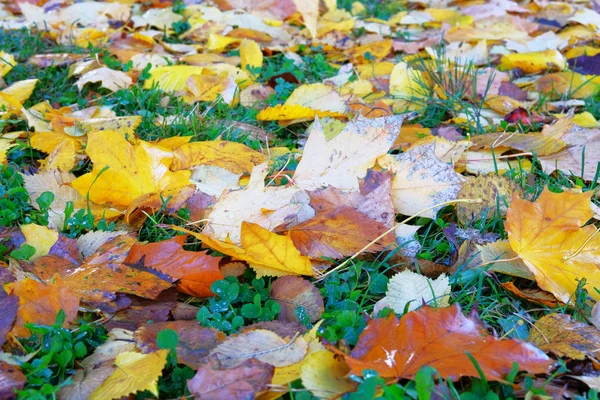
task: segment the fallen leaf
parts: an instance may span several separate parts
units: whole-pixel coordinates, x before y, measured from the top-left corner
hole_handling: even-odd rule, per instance
[[[457,197],[459,199],[482,199],[481,203],[461,203],[457,204],[457,216],[460,222],[464,224],[468,224],[482,217],[488,219],[492,219],[497,215],[504,216],[508,208],[508,205],[514,194],[522,195],[522,189],[515,182],[508,178],[494,174],[488,174],[484,175],[480,175],[476,178],[467,180],[463,185]]]
[[[413,147],[406,152],[396,156],[391,168],[395,175],[392,185],[392,198],[397,214],[412,215],[419,213],[421,217],[435,218],[439,209],[444,206],[440,203],[456,199],[462,186],[463,178],[455,172],[452,166],[440,161],[434,153],[434,144]]]
[[[413,311],[426,304],[435,307],[448,307],[450,298],[449,297],[451,290],[449,279],[445,274],[440,275],[437,279],[433,280],[424,276],[408,270],[405,270],[396,274],[390,279],[385,296],[374,305],[373,315],[377,315],[380,310],[387,307],[393,310],[396,314],[401,315],[407,312]]]
[[[229,240],[235,244],[240,244],[241,226],[243,221],[260,225],[268,230],[272,230],[281,225],[286,224],[300,223],[314,216],[314,210],[309,206],[310,198],[305,191],[295,186],[291,187],[266,187],[264,182],[267,174],[267,163],[254,167],[248,184],[245,189],[225,192],[219,197],[206,219],[206,224],[203,233],[211,236],[220,241]]]
[[[35,254],[29,259],[32,260],[47,255],[52,247],[57,241],[59,236],[58,232],[41,225],[33,224],[21,225],[21,230],[25,238],[25,243],[35,248]]]
[[[220,257],[209,256],[206,252],[197,252],[187,251],[182,248],[187,236],[177,236],[173,238],[159,242],[144,245],[134,244],[124,262],[127,265],[135,265],[142,264],[145,268],[153,269],[175,280],[179,280],[178,289],[183,292],[192,296],[207,297],[214,295],[210,289],[211,283],[225,278],[219,270]]]
[[[533,289],[525,288],[521,289],[515,286],[514,283],[509,281],[501,284],[502,287],[512,293],[516,296],[532,302],[544,305],[551,308],[555,307],[558,303],[555,297],[551,294],[547,292],[537,289]]]
[[[597,359],[597,354],[600,342],[600,335],[598,330],[593,326],[577,321],[573,321],[570,315],[553,313],[542,316],[535,324],[534,328],[530,330],[530,334],[528,340],[545,352],[552,353],[559,357],[563,357],[576,360],[583,360],[587,357]]]
[[[53,325],[56,321],[56,317],[59,311],[63,310],[65,314],[65,320],[62,327],[68,327],[68,324],[76,320],[79,304],[79,297],[69,290],[63,281],[59,276],[55,276],[54,281],[47,284],[28,278],[21,281],[12,283],[8,285],[8,294],[18,296],[19,300],[19,308],[17,312],[17,320],[11,332],[18,337],[28,337],[31,333],[29,329],[23,326],[27,323],[49,325]]]
[[[119,398],[142,391],[146,390],[158,397],[158,380],[166,363],[167,356],[170,350],[160,350],[156,352],[148,354],[144,354],[133,352],[125,352],[118,354],[115,360],[116,369],[106,380],[91,393],[89,399],[94,400]]]
[[[190,392],[195,398],[208,400],[235,399],[245,399],[254,398],[257,393],[267,389],[273,375],[274,367],[258,360],[252,358],[246,360],[236,367],[227,369],[220,367],[219,362],[213,359],[208,363],[201,365],[192,379],[187,381],[187,387]]]
[[[546,187],[535,203],[514,197],[507,212],[505,228],[512,248],[533,273],[540,288],[554,294],[558,300],[568,303],[576,291],[579,279],[586,278],[590,296],[598,300],[600,296],[593,288],[600,287],[600,273],[597,266],[600,255],[600,238],[594,237],[596,229],[592,224],[582,227],[593,215],[590,205],[591,192],[581,193],[566,192],[562,193],[551,193]]]
[[[321,125],[317,119],[312,127],[303,152],[303,156],[295,171],[293,178],[296,185],[307,190],[313,190],[330,185],[344,190],[355,190],[359,188],[359,179],[365,176],[368,168],[372,167],[379,156],[386,154],[397,138],[404,116],[395,116],[369,119],[358,116],[347,124],[339,134],[328,141],[325,136]]]
[[[27,379],[19,367],[10,364],[0,360],[0,397],[4,399],[11,399],[15,398],[15,391],[22,390],[27,382]]]
[[[277,279],[271,284],[270,297],[280,305],[281,310],[278,316],[279,320],[291,322],[301,322],[297,315],[297,311],[300,307],[304,310],[299,312],[307,315],[310,322],[314,323],[320,319],[324,309],[323,297],[320,292],[310,281],[294,276],[285,276]]]
[[[303,386],[311,392],[315,396],[322,399],[334,399],[347,392],[351,392],[355,390],[357,383],[349,379],[347,375],[350,369],[343,359],[327,350],[321,350],[307,355],[300,368],[300,372]]]
[[[185,186],[190,184],[191,171],[181,171],[173,172],[169,171],[173,156],[170,152],[158,146],[142,141],[135,145],[131,144],[119,134],[111,131],[105,132],[96,132],[89,134],[86,151],[94,164],[92,171],[81,176],[72,182],[72,186],[83,196],[89,196],[90,200],[98,204],[110,203],[117,206],[128,206],[137,198],[142,195]]]
[[[241,233],[241,241],[242,247],[245,251],[245,256],[244,258],[257,273],[257,277],[264,276],[304,275],[313,276],[313,271],[312,266],[309,258],[301,254],[295,247],[292,241],[289,237],[275,234],[257,224],[242,222]]]
[[[254,167],[265,162],[267,159],[264,155],[240,143],[219,140],[188,143],[175,149],[173,153],[174,158],[172,164],[172,170],[175,171],[183,170],[200,165],[206,165],[220,167],[235,174],[250,173]]]
[[[137,347],[145,353],[150,353],[159,350],[157,343],[157,337],[160,332],[166,329],[170,329],[176,332],[178,336],[178,343],[176,349],[177,358],[178,362],[186,365],[194,369],[202,368],[200,367],[210,361],[208,357],[210,352],[220,343],[225,339],[225,335],[221,332],[213,328],[208,328],[202,327],[199,323],[195,321],[182,321],[156,322],[144,325],[135,331],[134,336]]]
[[[405,314],[400,321],[393,313],[386,318],[369,320],[365,329],[360,335],[356,346],[349,355],[344,356],[350,368],[350,373],[361,375],[365,369],[374,369],[381,377],[413,379],[422,366],[428,365],[436,369],[442,378],[456,380],[464,376],[478,377],[481,370],[487,380],[494,381],[502,380],[512,369],[513,362],[518,362],[519,369],[534,373],[547,373],[553,362],[544,353],[530,344],[514,339],[500,340],[490,335],[477,317],[465,317],[457,304],[448,308],[433,308],[425,306],[419,310]],[[479,368],[475,367],[467,355],[467,351],[477,361]],[[512,355],[509,360],[505,356],[508,352]]]
[[[101,87],[102,87],[112,92],[116,92],[122,89],[129,88],[133,83],[132,78],[127,74],[121,71],[114,70],[106,67],[102,67],[88,72],[81,76],[81,78],[75,83],[80,92],[87,83],[101,82]]]
[[[254,358],[259,361],[278,367],[287,366],[298,362],[303,359],[307,351],[307,342],[301,337],[283,338],[271,331],[262,329],[257,329],[247,332],[238,334],[230,337],[214,349],[210,354],[225,368],[235,368],[241,365],[248,360]]]

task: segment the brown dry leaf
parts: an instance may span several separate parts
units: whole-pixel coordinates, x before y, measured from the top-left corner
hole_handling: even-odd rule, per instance
[[[0,398],[5,399],[11,399],[15,398],[15,390],[22,390],[27,382],[27,379],[19,367],[0,360]]]
[[[444,206],[438,204],[456,199],[461,188],[464,178],[455,172],[452,166],[441,161],[436,157],[433,144],[414,147],[396,157],[390,168],[395,175],[392,185],[392,197],[396,212],[405,215],[413,215],[420,212],[421,217],[435,218],[439,209]],[[420,211],[431,208],[424,212]]]
[[[493,219],[499,212],[500,216],[505,216],[508,205],[514,194],[521,195],[523,190],[513,181],[506,177],[493,174],[486,174],[466,181],[463,185],[457,197],[459,199],[481,199],[482,203],[461,203],[457,204],[457,216],[460,222],[464,224],[468,224],[474,220],[476,220],[485,215],[486,219]]]
[[[324,309],[323,297],[318,289],[309,281],[299,277],[293,276],[285,276],[277,279],[271,285],[270,297],[280,305],[281,310],[278,316],[279,320],[290,322],[300,322],[296,312],[300,306],[309,318],[310,322],[314,323],[320,319]]]
[[[559,303],[556,299],[551,293],[536,289],[525,288],[521,289],[516,287],[513,282],[506,282],[501,284],[502,287],[512,293],[516,296],[532,302],[544,305],[551,308],[555,307]]]
[[[312,218],[294,226],[287,230],[287,234],[292,240],[295,246],[303,254],[315,258],[326,257],[338,259],[346,256],[350,256],[366,247],[374,239],[385,233],[389,229],[385,225],[370,218],[366,215],[355,209],[348,207],[341,207],[337,209],[331,209],[324,212],[319,212]],[[395,241],[394,234],[390,232],[367,248],[365,252],[379,252],[394,245]],[[356,235],[356,232],[361,232],[361,235]]]
[[[263,329],[258,329],[231,336],[213,350],[210,354],[225,368],[234,368],[240,366],[246,361],[253,358],[276,367],[282,367],[294,364],[300,361],[305,357],[308,345],[305,339],[301,337],[284,338],[271,331]]]
[[[531,330],[528,340],[541,349],[549,353],[552,353],[559,357],[563,357],[576,360],[583,360],[587,357],[597,359],[600,346],[600,333],[595,327],[578,321],[573,321],[570,315],[553,313],[544,316],[539,319]]]
[[[327,186],[331,186],[345,190],[355,190],[359,188],[359,179],[365,176],[368,168],[373,166],[377,158],[387,153],[397,138],[404,116],[395,116],[370,119],[358,116],[348,123],[340,133],[331,140],[327,140],[320,122],[316,120],[311,129],[304,149],[302,158],[295,171],[293,178],[296,185],[307,190],[313,190]]]
[[[18,296],[19,300],[19,306],[16,323],[11,332],[16,336],[21,337],[28,337],[31,333],[29,329],[25,328],[24,324],[29,323],[51,325],[56,322],[56,316],[60,310],[64,310],[65,316],[64,327],[68,327],[69,323],[75,321],[79,305],[79,297],[72,292],[60,276],[55,276],[52,282],[46,284],[29,278],[21,281],[12,283],[6,286],[9,294]]]
[[[361,374],[366,369],[375,369],[381,377],[414,379],[416,373],[424,365],[433,366],[444,379],[456,380],[463,376],[478,377],[480,369],[488,380],[501,380],[511,371],[514,360],[519,363],[519,368],[530,373],[547,373],[553,362],[541,351],[530,344],[513,339],[500,340],[488,334],[487,330],[476,317],[465,317],[456,303],[453,307],[436,309],[425,306],[419,310],[405,314],[400,321],[393,313],[386,318],[371,319],[359,337],[357,345],[349,355],[343,355],[350,367],[350,373]],[[470,353],[477,361],[480,368],[476,369],[465,353]],[[505,354],[512,354],[509,359]]]
[[[236,399],[246,399],[255,398],[256,394],[267,389],[270,382],[273,376],[274,368],[272,365],[250,358],[234,368],[223,368],[217,360],[213,359],[199,367],[194,377],[187,381],[187,387],[190,392],[196,399],[211,400]]]
[[[156,322],[149,324],[145,324],[135,331],[134,336],[137,347],[144,353],[149,353],[159,350],[157,343],[157,335],[162,331],[169,328],[178,334],[178,343],[176,350],[178,362],[186,365],[194,369],[198,369],[209,361],[208,357],[210,352],[220,343],[224,341],[226,337],[223,333],[213,328],[206,328],[201,326],[195,321]]]
[[[14,325],[16,318],[19,305],[19,297],[13,294],[7,294],[3,289],[0,293],[0,301],[3,306],[0,312],[0,346],[4,344],[6,340],[7,335],[12,329]],[[322,298],[321,301],[322,304]]]
[[[594,216],[590,206],[592,192],[580,193],[567,192],[563,193],[552,193],[546,187],[535,203],[514,197],[508,211],[505,227],[512,248],[534,274],[539,287],[554,294],[557,299],[565,303],[569,302],[582,278],[586,278],[589,295],[596,299],[600,298],[594,287],[600,288],[600,272],[597,267],[600,259],[600,237],[595,235],[596,229],[593,225],[581,226]]]

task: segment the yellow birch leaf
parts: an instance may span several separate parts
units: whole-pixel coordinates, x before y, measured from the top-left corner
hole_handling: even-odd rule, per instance
[[[227,104],[231,105],[235,103],[236,97],[238,90],[237,86],[233,78],[225,72],[220,74],[209,74],[193,75],[188,78],[185,88],[187,93],[183,99],[188,103],[194,103],[200,101],[214,102],[220,98]]]
[[[144,89],[148,89],[152,88],[154,84],[157,84],[159,88],[166,92],[176,92],[185,89],[189,76],[202,74],[203,67],[183,65],[173,65],[171,66],[156,67],[150,71],[150,78],[144,82]]]
[[[15,65],[17,65],[17,62],[15,58],[10,54],[6,52],[2,51],[0,51],[0,77],[3,77],[10,72]]]
[[[308,390],[315,396],[322,399],[332,399],[340,397],[344,393],[350,392],[355,390],[357,383],[350,380],[347,376],[350,368],[343,359],[338,358],[331,352],[327,350],[322,350],[307,355],[301,366],[301,377],[303,385]]]
[[[71,183],[84,197],[89,192],[89,199],[98,204],[112,203],[117,206],[128,206],[141,195],[159,192],[189,185],[190,181],[191,171],[170,171],[173,156],[171,152],[164,148],[141,140],[134,146],[118,133],[113,131],[106,132],[96,132],[89,134],[86,152],[94,164],[91,172],[81,176]]]
[[[105,381],[92,392],[89,398],[91,400],[96,400],[117,399],[142,391],[147,390],[158,397],[158,380],[166,363],[169,352],[168,348],[153,353],[145,354],[134,352],[124,352],[118,355],[115,360],[116,369],[112,375],[108,377]]]
[[[35,248],[35,254],[29,259],[32,260],[47,255],[52,247],[58,241],[58,232],[52,229],[47,228],[47,227],[35,224],[21,225],[21,230],[25,238],[25,243]]]
[[[313,276],[312,266],[309,258],[303,255],[298,251],[289,237],[278,235],[256,224],[243,222],[241,228],[241,238],[242,246],[245,251],[245,259],[257,273],[257,277],[265,276],[306,275]]]
[[[424,91],[419,82],[424,82],[424,78],[421,72],[410,68],[406,62],[402,61],[395,66],[390,75],[389,92],[391,96],[405,100],[409,100],[413,98],[421,98],[425,96]]]
[[[258,73],[262,67],[263,61],[263,55],[259,45],[253,40],[243,39],[240,45],[240,53],[241,67],[252,75],[258,75]]]
[[[2,93],[12,96],[22,104],[31,96],[36,85],[39,80],[37,79],[29,79],[20,81],[14,83],[2,90]],[[0,100],[0,106],[1,104],[1,98]]]
[[[566,60],[558,50],[546,50],[546,51],[510,54],[502,56],[498,68],[501,70],[508,70],[518,68],[522,70],[526,74],[533,74],[550,70],[563,70],[567,65]]]
[[[535,203],[514,197],[509,207],[505,226],[511,247],[524,262],[534,275],[540,288],[550,292],[560,301],[567,303],[573,296],[581,279],[586,279],[588,294],[596,300],[600,299],[600,294],[593,288],[600,288],[600,271],[597,266],[600,262],[600,235],[594,236],[597,229],[592,225],[583,226],[594,214],[590,206],[590,199],[594,192],[578,193],[569,192],[559,193],[551,193],[546,187]]]

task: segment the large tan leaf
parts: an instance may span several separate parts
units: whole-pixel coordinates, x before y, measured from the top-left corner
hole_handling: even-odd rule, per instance
[[[420,214],[422,217],[434,218],[441,207],[435,205],[448,201],[456,199],[462,185],[463,180],[462,176],[456,173],[451,165],[442,162],[436,157],[433,144],[414,147],[396,157],[390,169],[396,174],[392,185],[392,197],[397,214],[412,215],[427,208],[432,208]]]
[[[365,177],[368,168],[372,167],[378,157],[387,153],[397,138],[404,116],[383,117],[374,119],[369,119],[358,116],[347,124],[341,132],[331,140],[327,139],[320,123],[317,119],[312,127],[304,149],[302,158],[296,169],[293,178],[296,185],[307,190],[313,190],[329,185],[345,190],[355,190],[359,188],[358,178]]]
[[[263,329],[256,329],[230,337],[214,349],[210,354],[218,359],[225,368],[234,368],[240,365],[249,359],[254,358],[258,360],[277,367],[282,367],[297,363],[303,359],[306,354],[308,346],[306,340],[302,337],[288,338],[286,339],[271,331]]]
[[[597,266],[600,262],[600,236],[594,236],[596,230],[593,225],[581,226],[594,216],[590,206],[590,198],[594,192],[579,193],[567,192],[556,194],[545,188],[535,203],[517,198],[513,199],[507,213],[507,220],[505,226],[511,246],[535,276],[539,287],[554,294],[556,298],[565,303],[569,302],[574,294],[580,280],[586,278],[589,296],[600,300],[600,295],[594,288],[600,288],[600,271]]]
[[[308,205],[310,201],[308,194],[303,190],[295,186],[287,187],[280,186],[276,187],[266,187],[264,182],[267,172],[267,167],[266,163],[254,167],[247,187],[241,190],[225,192],[219,197],[207,218],[207,223],[203,233],[211,236],[218,240],[223,241],[227,238],[235,244],[241,244],[240,232],[242,221],[250,222],[271,230],[283,224],[297,223],[302,222],[314,216],[314,210]]]

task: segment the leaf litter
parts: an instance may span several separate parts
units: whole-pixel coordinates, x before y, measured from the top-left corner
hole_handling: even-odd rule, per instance
[[[548,395],[560,384],[580,394],[597,388],[597,302],[600,292],[597,212],[599,84],[597,37],[600,17],[594,3],[445,2],[251,1],[220,0],[213,2],[5,2],[0,5],[4,47],[0,54],[0,147],[2,208],[0,212],[0,272],[5,307],[0,316],[0,398],[120,398],[125,396],[272,399],[302,390],[318,398],[368,398],[380,393],[445,392],[452,388],[474,397]],[[549,378],[553,383],[534,390],[530,383]],[[44,372],[31,366],[46,362]]]

